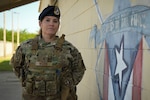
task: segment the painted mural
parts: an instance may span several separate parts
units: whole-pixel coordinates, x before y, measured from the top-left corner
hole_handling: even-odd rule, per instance
[[[97,25],[94,25],[93,29],[91,31],[90,36],[90,40],[96,41],[95,42],[95,46],[96,50],[98,47],[99,51],[99,52],[95,68],[96,75],[97,79],[97,83],[99,90],[100,100],[142,100],[141,96],[142,86],[141,88],[142,80],[142,68],[145,66],[142,66],[143,60],[143,41],[144,39],[149,47],[150,47],[150,7],[141,5],[131,6],[131,1],[127,0],[114,0],[114,6],[112,14],[106,19],[104,20],[100,11],[99,6],[96,0],[93,0],[96,8],[101,25],[101,29],[98,29]],[[100,59],[101,55],[103,49],[105,56],[104,60],[103,87],[100,85],[100,81],[98,78],[100,74],[98,69],[102,66],[98,63]]]

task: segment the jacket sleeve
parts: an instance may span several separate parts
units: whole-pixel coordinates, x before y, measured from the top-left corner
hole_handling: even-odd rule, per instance
[[[86,69],[84,63],[80,52],[75,48],[76,49],[72,50],[71,55],[72,53],[73,59],[71,69],[72,70],[72,74],[74,85],[76,85],[82,80],[84,73]]]
[[[14,73],[15,71],[16,76],[18,76],[18,79],[21,75],[21,71],[23,64],[24,60],[23,62],[23,55],[21,47],[19,46],[16,50],[15,55],[14,53],[11,59],[10,63],[13,68]]]

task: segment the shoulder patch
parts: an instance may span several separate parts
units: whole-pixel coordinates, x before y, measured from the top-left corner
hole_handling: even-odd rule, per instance
[[[27,48],[31,46],[32,44],[33,39],[28,39],[30,40],[27,40],[21,43],[20,46],[22,49],[25,48]]]
[[[74,50],[75,48],[75,46],[71,43],[65,40],[64,44],[65,48],[67,48],[71,50]]]
[[[28,44],[32,42],[34,40],[32,39],[28,39],[30,40],[23,41],[21,44],[21,45],[24,44]]]

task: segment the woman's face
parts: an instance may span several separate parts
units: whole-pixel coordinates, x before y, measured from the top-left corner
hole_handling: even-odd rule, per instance
[[[42,30],[42,34],[53,35],[55,35],[58,30],[59,26],[59,19],[57,17],[51,16],[45,16],[43,20],[41,21],[39,21],[39,25]]]

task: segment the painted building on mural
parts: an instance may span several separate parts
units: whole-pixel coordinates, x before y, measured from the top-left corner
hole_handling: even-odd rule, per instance
[[[66,36],[66,40],[70,41],[73,44],[78,48],[82,55],[87,69],[83,78],[83,79],[78,86],[77,92],[79,100],[150,100],[150,78],[149,80],[150,66],[149,68],[150,62],[149,60],[150,56],[150,50],[149,52],[150,44],[150,0],[58,0],[57,4],[61,11],[61,26],[58,35],[65,34]],[[40,5],[40,11],[49,4],[53,4],[55,0],[41,0]]]

